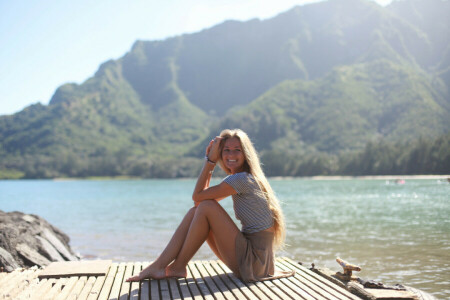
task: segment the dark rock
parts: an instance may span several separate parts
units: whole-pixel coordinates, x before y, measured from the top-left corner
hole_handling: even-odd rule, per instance
[[[69,245],[69,237],[58,229],[54,227],[42,218],[36,215],[30,215],[19,212],[14,212],[6,213],[0,210],[0,267],[4,267],[5,271],[11,271],[20,267],[45,266],[54,261],[72,260],[78,260],[77,256],[74,254]]]

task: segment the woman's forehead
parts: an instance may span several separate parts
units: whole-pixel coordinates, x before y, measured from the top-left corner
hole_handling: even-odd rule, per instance
[[[231,147],[229,148],[241,147],[241,144],[239,139],[235,137],[231,137],[233,138],[228,138],[225,142],[224,147]]]

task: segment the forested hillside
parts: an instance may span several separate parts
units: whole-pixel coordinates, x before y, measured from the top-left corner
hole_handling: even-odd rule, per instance
[[[262,155],[266,171],[269,175],[372,174],[403,174],[450,173],[449,127],[450,123],[450,2],[442,0],[414,0],[396,1],[384,8],[367,0],[332,0],[296,7],[269,20],[229,21],[193,34],[187,34],[160,41],[137,41],[122,58],[103,63],[94,76],[79,84],[65,84],[57,89],[48,105],[35,104],[13,115],[0,116],[0,178],[37,178],[103,176],[180,177],[197,175],[206,140],[224,128],[241,128],[248,132]],[[422,154],[420,167],[411,167],[418,152]]]

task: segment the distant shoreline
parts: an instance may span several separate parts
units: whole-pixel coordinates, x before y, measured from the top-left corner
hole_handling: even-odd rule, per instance
[[[294,179],[317,180],[402,180],[400,179],[407,180],[434,179],[446,180],[450,180],[450,175],[368,175],[354,176],[332,175],[327,176],[325,175],[321,175],[317,176],[273,176],[267,178],[274,180]],[[0,179],[0,181],[5,180],[42,180],[65,181],[90,180],[94,181],[109,180],[145,180],[149,179],[156,180],[160,180],[173,179],[182,180],[197,179],[192,177],[164,178],[150,178],[127,176],[94,176],[92,177],[67,177],[51,178],[19,179]],[[226,175],[222,176],[214,176],[213,179],[219,179],[225,177]]]
[[[364,180],[394,180],[405,179],[403,180],[410,179],[441,179],[446,180],[450,178],[450,175],[372,175],[350,176],[343,176],[335,175],[337,176],[332,175],[328,176],[320,175],[321,176],[299,177],[286,177],[280,176],[270,177],[270,179],[280,180],[283,179],[287,179],[291,178],[292,179],[297,178],[315,180],[353,180],[357,179]]]

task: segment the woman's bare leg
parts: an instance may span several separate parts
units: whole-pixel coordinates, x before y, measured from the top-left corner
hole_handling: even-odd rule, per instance
[[[210,231],[207,238],[207,242],[211,249],[218,258],[222,261],[224,261],[223,260],[220,254],[216,244],[213,232],[210,229]]]
[[[127,281],[139,281],[148,278],[160,279],[165,277],[165,268],[176,258],[182,247],[188,232],[189,228],[194,217],[196,208],[194,207],[189,210],[176,230],[171,239],[163,251],[156,260],[140,272],[139,275],[128,278]]]
[[[225,210],[224,210],[215,200],[201,202],[196,211],[184,243],[176,259],[166,269],[167,275],[171,277],[186,277],[186,265],[207,238],[211,230],[214,237],[215,244],[223,262],[234,272],[238,271],[237,261],[235,251],[235,237],[239,234],[239,230]]]

